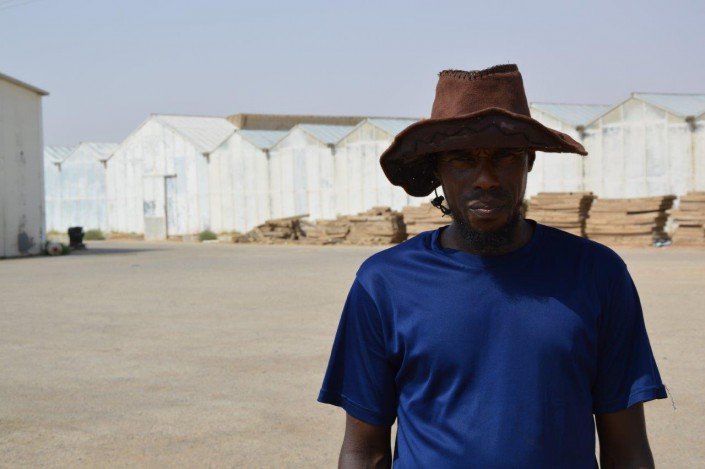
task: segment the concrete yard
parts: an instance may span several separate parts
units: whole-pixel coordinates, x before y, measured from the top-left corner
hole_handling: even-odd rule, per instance
[[[335,467],[344,427],[342,410],[315,402],[345,296],[359,264],[379,248],[114,242],[92,242],[88,250],[67,256],[0,260],[0,467],[133,467]],[[705,467],[705,305],[705,250],[657,248],[621,251],[640,290],[654,353],[678,409],[674,410],[670,398],[646,404],[648,429],[657,467]]]

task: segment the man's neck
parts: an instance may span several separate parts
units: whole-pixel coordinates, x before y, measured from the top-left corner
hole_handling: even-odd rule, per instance
[[[534,226],[522,218],[517,225],[512,236],[512,241],[504,247],[489,252],[479,249],[468,240],[463,237],[460,229],[455,221],[447,228],[441,232],[440,241],[442,247],[468,252],[475,255],[488,256],[495,256],[509,253],[520,248],[529,242],[533,234]]]

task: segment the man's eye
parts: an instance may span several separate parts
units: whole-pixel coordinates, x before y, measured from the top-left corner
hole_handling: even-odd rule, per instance
[[[522,153],[514,152],[507,152],[505,153],[501,153],[497,154],[492,157],[492,162],[495,164],[505,165],[513,163],[518,160]]]
[[[464,156],[465,157],[458,157],[452,160],[454,162],[460,164],[475,164],[476,162],[476,158]]]

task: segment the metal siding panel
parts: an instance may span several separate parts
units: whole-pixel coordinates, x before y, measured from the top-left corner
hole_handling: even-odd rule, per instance
[[[0,179],[0,257],[15,256],[22,253],[33,254],[40,253],[45,239],[42,123],[41,98],[37,93],[0,78]]]

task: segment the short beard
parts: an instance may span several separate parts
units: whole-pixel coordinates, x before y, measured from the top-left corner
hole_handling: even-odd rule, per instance
[[[520,222],[522,218],[520,211],[518,207],[514,207],[509,219],[504,225],[497,229],[492,231],[479,231],[474,229],[453,209],[451,215],[461,235],[470,245],[475,250],[481,254],[486,255],[493,255],[503,251],[508,246],[512,244]]]

